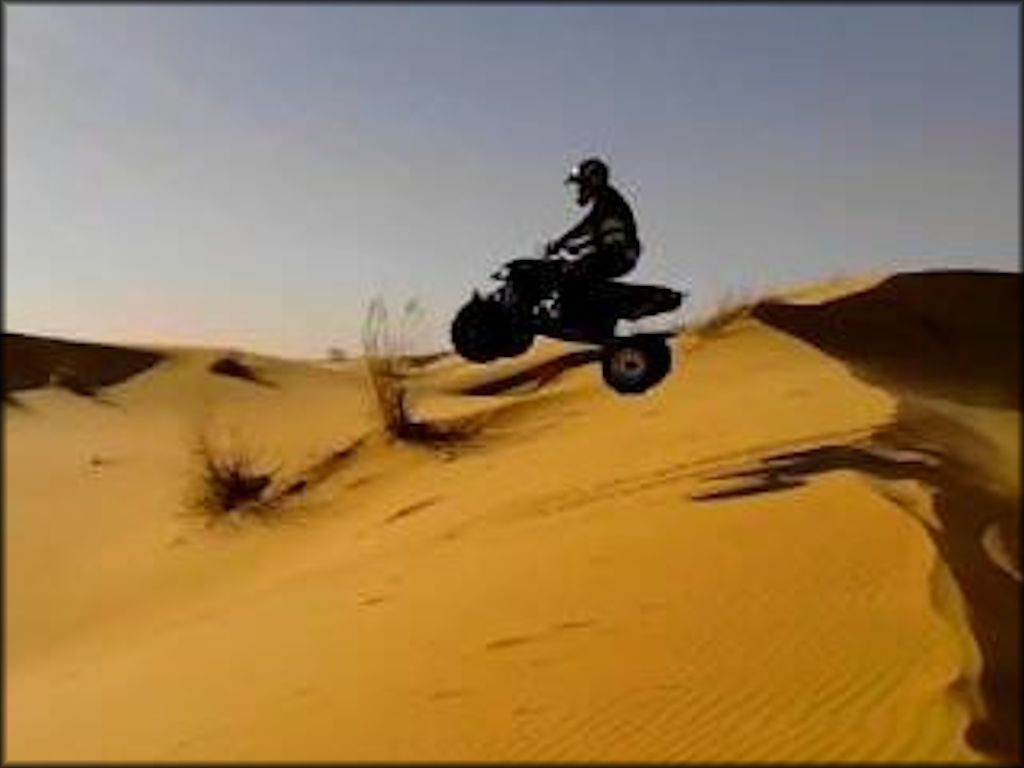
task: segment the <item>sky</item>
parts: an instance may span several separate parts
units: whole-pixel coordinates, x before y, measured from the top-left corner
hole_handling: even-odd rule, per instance
[[[425,312],[416,343],[427,349],[447,345],[447,326],[457,309],[503,260],[531,254],[583,215],[562,181],[570,165],[593,153],[607,159],[614,183],[634,206],[645,254],[629,280],[668,285],[691,292],[683,314],[697,317],[726,296],[878,271],[956,268],[1020,270],[1020,8],[1016,5],[366,4],[258,5],[172,4],[77,5],[4,3],[5,330],[101,341],[227,346],[290,357],[322,357],[330,346],[360,354],[360,331],[370,299],[381,295],[393,308],[414,297]]]

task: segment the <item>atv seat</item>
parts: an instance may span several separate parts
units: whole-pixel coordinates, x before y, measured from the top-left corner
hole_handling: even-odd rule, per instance
[[[599,285],[595,300],[619,319],[634,320],[679,309],[685,295],[678,291],[660,286],[635,284],[616,281],[611,281]]]

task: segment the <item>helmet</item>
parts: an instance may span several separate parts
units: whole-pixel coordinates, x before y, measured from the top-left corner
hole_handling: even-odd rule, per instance
[[[604,185],[608,183],[609,171],[607,164],[599,158],[595,157],[591,157],[584,160],[579,164],[571,169],[566,179],[566,183],[587,183],[597,185]]]
[[[577,201],[580,205],[584,205],[592,199],[597,189],[608,184],[609,172],[607,164],[598,157],[589,157],[571,169],[565,180],[566,184],[577,184]]]

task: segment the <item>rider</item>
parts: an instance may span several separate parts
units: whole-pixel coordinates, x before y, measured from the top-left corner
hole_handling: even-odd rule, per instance
[[[583,219],[560,237],[545,246],[545,255],[552,256],[565,248],[580,255],[568,272],[568,294],[577,297],[587,296],[597,283],[623,276],[635,267],[641,251],[641,245],[637,236],[635,220],[631,208],[620,193],[609,182],[609,170],[607,164],[597,157],[589,157],[573,168],[565,180],[565,185],[576,185],[576,202],[581,206],[591,204],[590,210]]]

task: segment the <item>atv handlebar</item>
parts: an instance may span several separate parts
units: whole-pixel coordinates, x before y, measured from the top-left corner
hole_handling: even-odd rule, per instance
[[[490,275],[491,279],[501,281],[505,280],[509,275],[513,265],[518,263],[527,262],[532,262],[536,263],[541,262],[552,265],[554,267],[560,267],[564,270],[569,269],[574,262],[574,260],[554,255],[549,256],[516,258],[506,262]]]
[[[565,253],[574,256],[578,255],[584,252],[593,250],[592,244],[584,242],[576,244],[566,244],[560,245],[556,250],[549,250],[545,249],[539,257],[543,260],[553,260],[559,258],[559,253]]]

